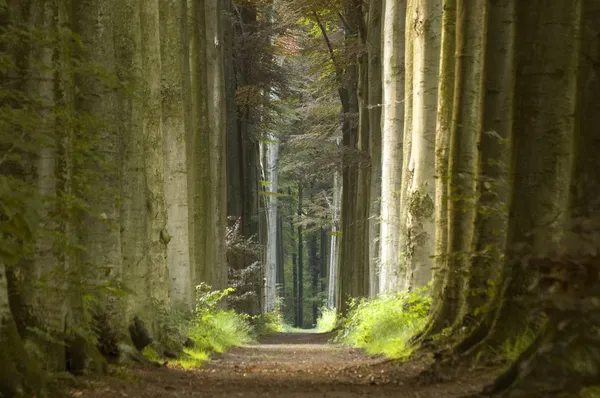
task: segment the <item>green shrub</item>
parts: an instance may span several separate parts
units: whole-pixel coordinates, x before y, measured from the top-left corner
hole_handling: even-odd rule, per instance
[[[239,314],[232,310],[225,310],[220,307],[220,304],[225,297],[233,291],[231,288],[220,291],[214,291],[206,284],[203,283],[196,287],[196,304],[193,317],[188,329],[187,334],[195,343],[195,348],[202,351],[213,352],[222,352],[229,348],[245,344],[251,341],[251,333],[252,329],[247,316]]]
[[[254,333],[257,337],[273,333],[282,332],[288,331],[289,326],[286,325],[282,314],[277,308],[275,310],[262,314],[256,316],[251,318],[250,321],[251,325],[253,328]]]
[[[321,311],[321,315],[317,321],[317,325],[316,328],[317,332],[322,333],[330,332],[335,328],[337,320],[337,313],[335,309],[330,309],[323,307]]]
[[[223,352],[230,348],[252,342],[252,329],[248,316],[237,313],[232,310],[226,310],[222,308],[221,303],[233,289],[213,290],[207,284],[203,283],[196,287],[196,304],[191,317],[184,316],[181,312],[175,311],[171,314],[161,314],[162,323],[170,319],[172,323],[169,330],[172,334],[179,334],[189,338],[181,356],[175,363],[185,368],[197,367],[207,360],[211,352]],[[144,350],[144,355],[149,359],[156,361],[160,360],[160,355],[153,347],[149,347]]]
[[[430,308],[431,300],[425,293],[425,288],[414,292],[385,295],[370,299],[355,300],[351,302],[350,310],[347,316],[341,320],[342,330],[338,336],[337,341],[351,346],[364,349],[370,354],[382,354],[391,358],[399,358],[411,355],[407,343],[410,338],[420,331],[425,325]]]

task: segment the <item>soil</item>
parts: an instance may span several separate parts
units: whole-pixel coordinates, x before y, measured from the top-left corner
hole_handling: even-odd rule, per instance
[[[301,333],[281,333],[264,337],[256,344],[233,349],[223,354],[214,355],[202,368],[186,370],[167,364],[159,368],[132,368],[109,377],[78,379],[77,387],[70,390],[71,397],[99,398],[124,397],[163,397],[167,398],[184,397],[408,397],[424,398],[433,397],[447,398],[468,396],[482,390],[485,385],[491,382],[496,373],[494,369],[454,369],[450,375],[446,370],[443,378],[430,372],[431,359],[425,354],[404,363],[366,355],[361,351],[329,343],[331,334]]]

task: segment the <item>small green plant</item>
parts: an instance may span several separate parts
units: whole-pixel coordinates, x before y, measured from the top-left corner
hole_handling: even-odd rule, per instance
[[[327,307],[323,307],[321,311],[321,315],[317,322],[316,330],[320,333],[324,333],[332,331],[335,328],[337,320],[337,313],[335,309],[328,309]]]
[[[416,290],[418,291],[379,296],[372,299],[364,299],[351,301],[349,314],[341,320],[342,330],[336,339],[338,342],[355,347],[364,349],[370,354],[382,354],[391,358],[401,358],[410,355],[410,351],[408,342],[410,338],[420,331],[425,325],[430,308],[431,300],[426,294],[426,288]]]
[[[515,362],[526,349],[532,344],[536,337],[536,333],[531,329],[528,328],[519,336],[514,339],[507,342],[501,346],[500,350],[500,354],[503,359],[509,362]]]

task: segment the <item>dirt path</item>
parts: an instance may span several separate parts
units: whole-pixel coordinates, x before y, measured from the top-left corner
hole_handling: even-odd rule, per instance
[[[329,334],[290,333],[267,336],[255,345],[244,346],[216,356],[201,369],[186,370],[168,367],[153,369],[135,369],[127,377],[115,378],[87,379],[84,387],[73,391],[73,396],[96,398],[123,397],[287,397],[419,397],[459,397],[479,390],[490,378],[489,372],[464,373],[450,380],[432,380],[419,375],[426,365],[424,360],[401,364],[376,357],[368,357],[359,351],[328,343]]]

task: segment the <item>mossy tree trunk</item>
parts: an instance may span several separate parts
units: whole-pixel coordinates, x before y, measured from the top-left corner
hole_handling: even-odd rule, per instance
[[[121,221],[119,205],[120,199],[120,138],[117,125],[118,105],[116,94],[110,78],[115,75],[115,51],[113,41],[113,22],[111,12],[111,0],[95,0],[91,1],[75,0],[73,4],[73,23],[75,32],[80,35],[82,41],[85,46],[87,59],[103,68],[106,77],[79,75],[76,82],[79,90],[76,102],[78,112],[96,120],[96,127],[79,133],[86,135],[78,138],[91,143],[91,151],[98,156],[78,166],[83,170],[97,170],[96,180],[89,180],[93,175],[87,172],[85,183],[90,185],[79,184],[77,189],[83,192],[91,210],[90,214],[84,216],[80,227],[80,231],[86,251],[82,258],[84,273],[91,283],[119,288],[122,276],[122,243],[120,231]],[[104,354],[118,354],[116,343],[126,338],[126,325],[121,315],[122,301],[115,295],[110,294],[101,299],[100,317],[99,321],[105,333],[106,344],[103,348]]]
[[[444,278],[442,284],[436,283],[442,292],[434,292],[433,312],[426,334],[435,334],[452,325],[460,316],[467,294],[466,276],[469,270],[468,263],[473,233],[475,186],[475,177],[478,156],[477,145],[482,126],[483,104],[484,93],[483,88],[484,56],[486,39],[487,5],[486,1],[464,1],[458,0],[456,11],[456,47],[453,110],[448,157],[449,162],[448,171],[448,203],[447,207],[448,229],[447,245],[442,266],[444,270],[437,275]],[[445,50],[450,49],[444,45]]]
[[[544,8],[544,12],[535,11],[542,3],[530,2],[516,6],[517,27],[516,52],[517,68],[515,94],[514,141],[512,189],[508,228],[506,265],[502,271],[503,288],[496,303],[491,309],[494,320],[487,336],[474,350],[498,347],[510,339],[523,333],[526,328],[536,329],[535,313],[525,298],[535,275],[532,269],[523,264],[523,260],[532,257],[545,257],[564,242],[565,231],[569,222],[569,208],[572,198],[570,187],[572,180],[575,155],[575,142],[580,123],[574,118],[577,113],[580,59],[582,4],[577,2],[577,7],[560,3]],[[557,79],[555,73],[564,73],[564,78]],[[518,135],[517,131],[528,131]]]
[[[432,274],[433,283],[430,294],[434,299],[435,305],[440,305],[442,301],[442,286],[445,278],[447,254],[446,250],[448,242],[448,184],[449,178],[448,174],[450,141],[454,98],[456,32],[456,0],[445,0],[443,4],[442,23],[440,72],[437,109],[435,151],[436,184],[435,191],[435,237],[434,266]]]

